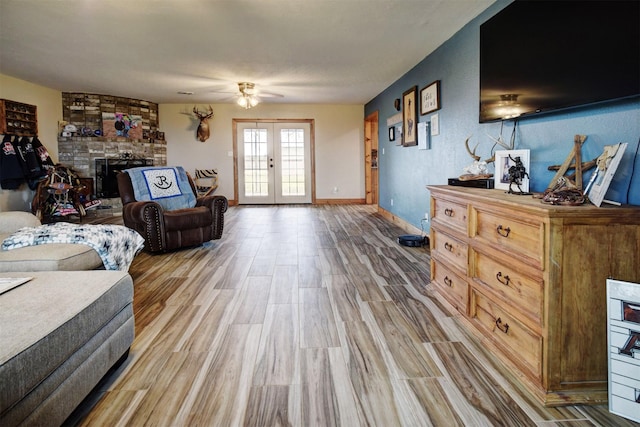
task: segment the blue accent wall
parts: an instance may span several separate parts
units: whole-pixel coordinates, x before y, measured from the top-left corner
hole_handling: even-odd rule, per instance
[[[472,161],[464,146],[464,140],[470,136],[470,148],[478,144],[477,152],[483,159],[490,157],[494,143],[489,136],[496,138],[502,134],[503,141],[509,142],[514,126],[514,121],[480,124],[478,120],[479,96],[479,28],[481,24],[509,4],[511,0],[499,0],[412,69],[365,105],[365,117],[375,111],[379,111],[379,206],[419,228],[425,212],[429,211],[429,192],[426,185],[446,184],[448,178],[460,176]],[[530,149],[530,191],[541,192],[550,184],[555,172],[546,170],[548,166],[562,164],[573,148],[574,135],[583,134],[588,136],[582,150],[583,161],[594,159],[601,154],[605,145],[627,142],[628,147],[605,199],[640,206],[640,157],[636,154],[640,140],[640,99],[635,98],[521,119],[516,128],[515,149]],[[407,147],[397,146],[395,141],[389,141],[387,119],[395,115],[394,100],[402,97],[403,92],[417,84],[419,90],[436,80],[441,80],[441,109],[433,114],[438,114],[440,134],[431,138],[431,149],[419,150],[417,146]],[[432,113],[418,118],[420,122],[431,121]],[[584,176],[585,186],[591,172]],[[508,52],[505,52],[505,64],[508,64]]]

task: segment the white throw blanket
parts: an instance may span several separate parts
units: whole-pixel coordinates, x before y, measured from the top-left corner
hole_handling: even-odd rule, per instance
[[[92,225],[88,224],[82,225],[61,222],[35,227],[24,227],[15,232],[5,239],[2,244],[2,250],[8,250],[37,245],[53,243],[66,243],[87,245],[96,250],[103,262],[105,269],[127,271],[136,255],[144,247],[144,239],[135,231],[121,225]]]
[[[186,208],[193,208],[196,204],[196,198],[190,185],[188,176],[184,168],[178,166],[176,167],[143,167],[126,169],[125,172],[129,174],[131,180],[135,198],[139,201],[153,201],[159,204],[164,210],[169,211]]]

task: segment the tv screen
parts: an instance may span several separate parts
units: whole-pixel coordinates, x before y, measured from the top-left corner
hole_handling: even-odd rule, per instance
[[[480,123],[510,119],[640,95],[640,1],[531,1],[517,0],[480,26]]]

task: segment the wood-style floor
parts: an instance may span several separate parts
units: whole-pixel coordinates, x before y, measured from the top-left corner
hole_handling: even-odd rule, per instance
[[[607,406],[544,408],[518,387],[497,360],[480,346],[433,296],[429,284],[429,249],[398,246],[396,236],[407,233],[378,214],[372,206],[322,206],[231,207],[225,217],[224,238],[200,247],[163,255],[138,254],[130,270],[135,288],[136,337],[128,360],[102,383],[68,421],[66,425],[97,426],[477,426],[619,426],[638,425],[608,413]]]

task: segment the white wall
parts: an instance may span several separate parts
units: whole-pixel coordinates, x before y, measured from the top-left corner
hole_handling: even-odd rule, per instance
[[[234,104],[211,104],[215,115],[209,121],[211,136],[207,141],[201,142],[196,139],[196,130],[198,123],[192,112],[194,104],[159,104],[159,129],[164,132],[167,143],[167,164],[173,166],[180,165],[192,173],[197,168],[218,168],[219,178],[219,187],[215,194],[221,194],[232,200],[234,195],[233,180],[233,146],[232,119],[315,119],[315,149],[316,199],[361,199],[365,198],[364,173],[364,107],[360,105],[317,105],[261,104],[254,108],[245,110]],[[198,111],[205,111],[208,105],[197,104]],[[334,187],[338,187],[338,193],[333,193]]]
[[[38,124],[38,138],[48,150],[55,163],[58,159],[57,138],[58,121],[62,121],[62,93],[58,91],[0,74],[0,98],[37,106]],[[33,198],[33,193],[25,183],[17,190],[0,190],[0,212],[12,210],[29,211],[31,202]]]

